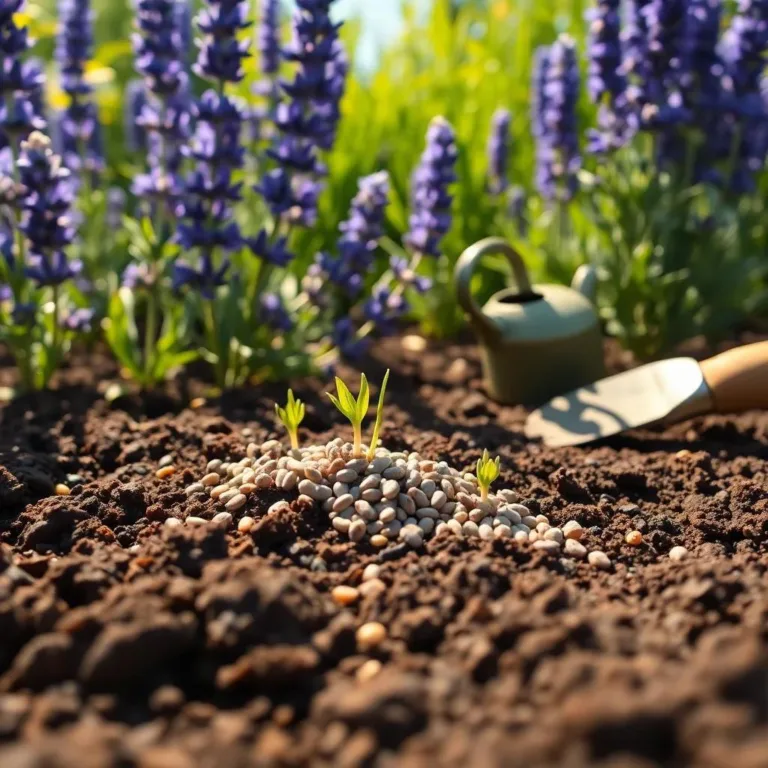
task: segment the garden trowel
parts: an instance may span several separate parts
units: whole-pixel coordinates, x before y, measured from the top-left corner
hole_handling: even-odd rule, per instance
[[[531,438],[541,438],[546,445],[554,447],[583,444],[639,427],[661,422],[670,423],[710,412],[727,413],[768,408],[768,342],[761,342],[733,349],[701,363],[691,358],[677,358],[653,363],[610,377],[556,398],[531,414],[526,425],[526,434]]]

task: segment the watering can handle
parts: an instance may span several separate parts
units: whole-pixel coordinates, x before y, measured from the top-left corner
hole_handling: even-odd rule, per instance
[[[500,253],[506,256],[512,268],[520,294],[532,293],[532,289],[528,273],[523,260],[518,251],[502,238],[493,237],[482,240],[465,250],[457,262],[455,278],[458,300],[463,309],[469,314],[480,330],[490,333],[495,333],[496,329],[494,325],[485,315],[472,296],[471,289],[472,278],[478,263],[482,258],[489,254]]]

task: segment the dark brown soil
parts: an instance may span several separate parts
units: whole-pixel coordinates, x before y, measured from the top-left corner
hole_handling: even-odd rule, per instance
[[[768,767],[768,413],[706,417],[669,428],[635,432],[586,449],[546,450],[522,436],[523,410],[498,407],[483,395],[473,347],[450,345],[425,354],[405,353],[396,339],[382,345],[367,370],[376,381],[387,364],[394,368],[383,439],[391,449],[409,448],[468,467],[485,447],[502,455],[504,486],[517,489],[531,508],[559,522],[575,518],[588,528],[589,548],[603,547],[615,564],[607,573],[500,541],[487,543],[435,538],[421,555],[396,547],[382,554],[342,542],[315,508],[264,514],[278,497],[274,492],[250,501],[246,512],[258,519],[252,536],[212,528],[166,528],[167,516],[213,516],[213,504],[187,501],[182,489],[198,477],[208,458],[243,455],[246,443],[274,436],[273,399],[284,395],[279,387],[252,389],[189,408],[201,385],[184,386],[172,395],[104,402],[98,390],[115,372],[97,356],[80,361],[62,376],[60,392],[15,402],[0,411],[0,767],[167,768],[266,766],[593,766],[753,768]],[[303,437],[309,443],[347,432],[324,398],[320,382],[295,387],[310,406]],[[358,586],[367,563],[380,563],[384,588],[372,589],[354,606],[341,609],[328,595],[336,585]],[[354,632],[367,620],[385,624],[389,639],[371,653],[358,650]],[[675,544],[689,548],[689,560],[674,564],[666,555]],[[170,478],[156,479],[158,464],[171,461],[177,470]],[[623,539],[634,528],[644,533],[641,547],[629,547]],[[61,481],[75,488],[69,498],[51,495]],[[366,664],[372,658],[383,664],[377,675]]]

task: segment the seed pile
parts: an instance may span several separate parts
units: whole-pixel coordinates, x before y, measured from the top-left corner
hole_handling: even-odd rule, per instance
[[[188,496],[205,492],[225,509],[215,516],[214,522],[231,523],[234,515],[246,505],[248,497],[260,489],[276,488],[293,491],[322,506],[336,532],[356,543],[367,540],[378,549],[400,541],[417,550],[429,538],[442,533],[483,539],[506,538],[530,544],[537,549],[582,560],[588,559],[588,552],[581,540],[585,532],[577,521],[570,521],[561,528],[552,526],[545,515],[532,515],[514,490],[502,489],[483,498],[474,473],[461,473],[446,463],[424,459],[417,453],[394,452],[378,449],[372,461],[353,457],[353,446],[339,438],[323,446],[313,446],[285,451],[281,443],[273,439],[261,445],[249,444],[245,459],[229,463],[216,459],[208,463],[205,476],[185,490]],[[591,552],[588,561],[598,568],[610,568],[611,562],[603,552]],[[240,531],[248,531],[253,521],[246,516],[238,525]],[[188,518],[187,523],[204,522]]]

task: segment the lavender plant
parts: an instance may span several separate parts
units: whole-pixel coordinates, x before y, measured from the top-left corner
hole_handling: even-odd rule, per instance
[[[50,139],[34,130],[20,145],[19,157],[13,168],[8,165],[10,155],[7,149],[3,155],[4,166],[0,186],[4,191],[2,202],[8,229],[3,235],[2,248],[9,284],[0,295],[0,332],[16,358],[21,377],[21,390],[45,389],[63,359],[75,335],[87,331],[93,319],[91,309],[74,307],[68,299],[65,289],[80,273],[82,266],[80,262],[69,257],[67,251],[75,238],[70,216],[74,193],[70,172],[64,165],[61,157],[53,153]]]

